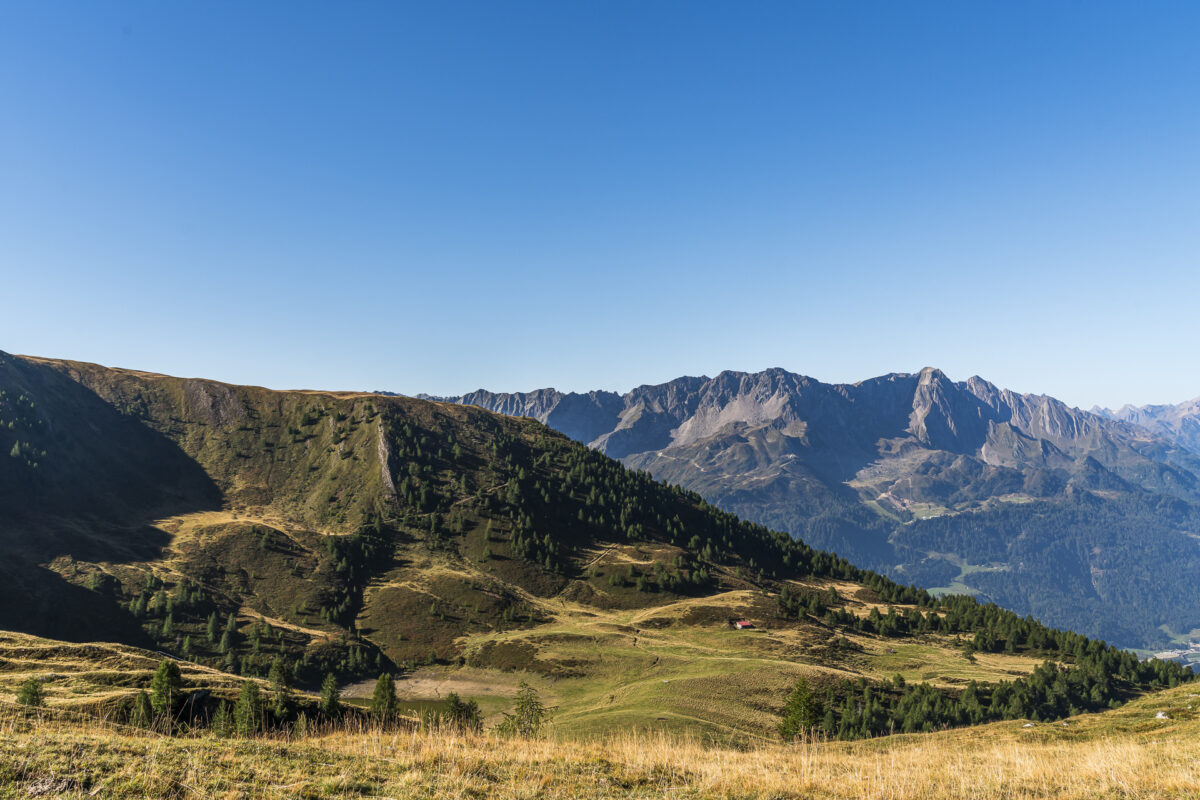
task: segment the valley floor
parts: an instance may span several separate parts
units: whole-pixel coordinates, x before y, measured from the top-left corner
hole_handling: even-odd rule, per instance
[[[853,743],[819,743],[732,748],[708,746],[694,739],[661,733],[625,733],[592,740],[557,738],[518,740],[421,732],[327,731],[289,739],[231,740],[160,736],[76,716],[63,710],[26,713],[9,704],[0,705],[0,798],[39,796],[127,798],[304,798],[381,797],[408,798],[875,798],[927,800],[942,798],[1200,798],[1200,701],[1188,686],[1142,699],[1116,711],[1050,724],[1003,723],[934,734],[899,736]]]

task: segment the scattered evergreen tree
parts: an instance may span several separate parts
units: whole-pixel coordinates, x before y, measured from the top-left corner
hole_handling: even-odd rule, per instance
[[[792,741],[799,737],[809,734],[820,725],[824,716],[824,710],[821,703],[815,696],[805,678],[801,677],[795,685],[784,708],[783,719],[779,726],[780,736],[786,741]]]
[[[395,714],[397,710],[397,702],[393,677],[390,673],[385,672],[378,678],[371,701],[371,713],[380,724],[387,724]]]
[[[504,721],[500,724],[499,729],[502,733],[530,738],[537,736],[549,716],[550,710],[541,700],[536,690],[526,682],[522,681],[519,687],[514,712],[510,714],[506,713]]]
[[[20,685],[17,695],[17,702],[21,705],[28,707],[40,707],[44,705],[44,695],[42,682],[34,678],[29,678]]]
[[[283,719],[287,716],[293,697],[290,672],[280,657],[276,656],[273,660],[269,669],[268,678],[271,684],[272,692],[272,713],[279,719]]]
[[[340,691],[336,677],[332,672],[327,672],[322,683],[321,690],[320,710],[322,714],[331,719],[339,716],[341,710]]]
[[[169,659],[160,663],[151,681],[150,689],[151,693],[150,699],[155,713],[160,715],[170,716],[182,693],[182,682],[180,670],[176,662]]]
[[[130,715],[130,724],[142,728],[148,728],[152,727],[155,717],[155,711],[150,697],[144,690],[138,692],[134,699]]]
[[[457,693],[452,692],[447,695],[447,706],[441,716],[441,721],[447,726],[458,732],[467,733],[476,733],[482,730],[482,716],[478,704],[475,700],[463,701]]]
[[[211,728],[214,734],[219,737],[229,737],[233,732],[233,721],[226,700],[221,700],[211,722]]]
[[[264,712],[263,703],[258,685],[253,681],[248,680],[243,683],[233,711],[233,720],[237,734],[241,736],[251,736],[259,732],[262,728]]]
[[[231,653],[238,644],[239,640],[239,634],[235,615],[231,612],[228,617],[225,628],[220,641],[219,648],[221,652],[226,654]]]

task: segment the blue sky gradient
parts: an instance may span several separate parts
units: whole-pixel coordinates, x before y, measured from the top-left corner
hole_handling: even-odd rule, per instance
[[[359,388],[447,394],[476,389],[626,389],[683,375],[779,366],[832,382],[936,365],[958,380],[975,373],[1018,391],[1046,392],[1078,405],[1180,401],[1200,394],[1200,3],[962,2],[484,2],[474,3],[8,3],[0,8],[0,349],[285,388]]]

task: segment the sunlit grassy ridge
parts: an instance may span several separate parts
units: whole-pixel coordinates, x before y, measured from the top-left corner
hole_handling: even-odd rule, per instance
[[[24,634],[0,631],[0,699],[14,699],[20,685],[29,680],[37,680],[41,685],[46,705],[51,708],[111,716],[139,690],[148,687],[153,673],[166,656],[133,647],[110,643],[71,643],[44,639]],[[241,683],[241,678],[209,667],[180,661],[183,685],[187,689],[200,688],[208,690],[219,696],[232,697]]]

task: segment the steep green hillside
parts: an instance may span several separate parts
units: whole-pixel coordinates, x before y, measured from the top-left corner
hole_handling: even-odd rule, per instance
[[[77,640],[111,639],[165,650],[211,667],[260,676],[280,656],[311,686],[329,669],[350,680],[389,670],[477,671],[484,683],[503,684],[514,672],[529,675],[576,717],[579,730],[653,721],[728,733],[769,731],[789,685],[802,674],[813,678],[832,708],[845,709],[862,686],[873,686],[878,716],[835,718],[831,734],[851,737],[886,732],[885,717],[920,728],[1031,714],[1047,717],[1109,706],[1141,691],[1185,679],[1182,672],[1162,663],[1143,664],[1102,645],[963,598],[941,601],[714,508],[692,493],[657,482],[530,420],[503,417],[469,407],[378,395],[272,391],[62,362],[2,356],[0,386],[8,399],[0,445],[14,453],[4,464],[0,543],[6,553],[0,627]],[[964,712],[963,695],[973,679],[979,712]],[[1058,664],[1021,682],[1044,659]],[[752,620],[755,630],[733,631],[731,621]],[[895,674],[920,685],[902,688]]]

